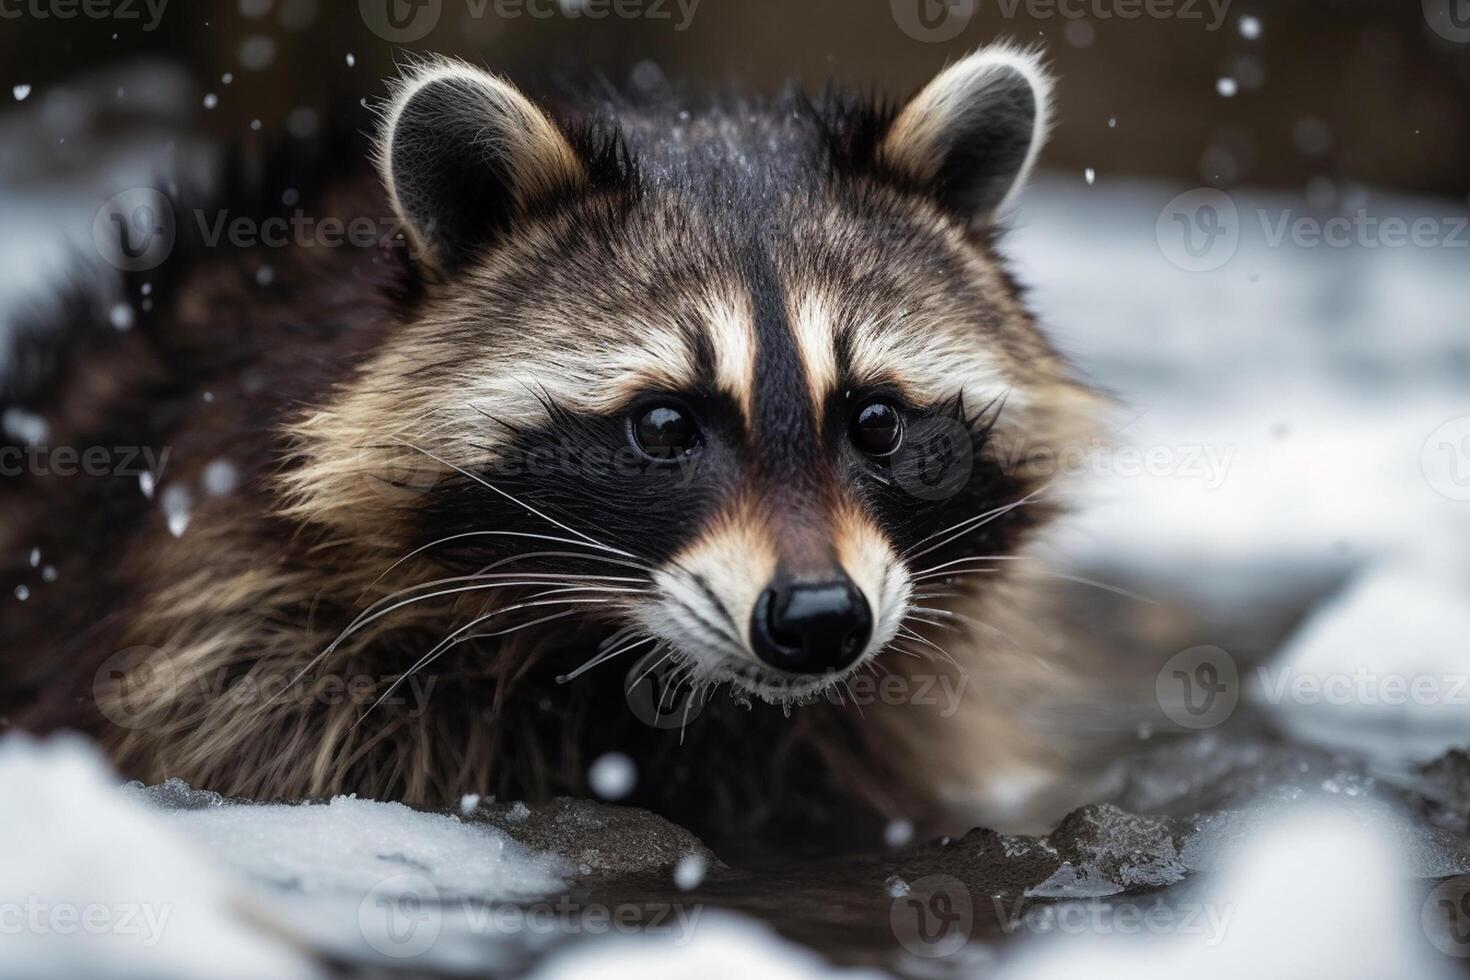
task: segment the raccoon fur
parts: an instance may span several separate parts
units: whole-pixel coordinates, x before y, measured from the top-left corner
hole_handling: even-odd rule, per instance
[[[905,103],[887,105],[834,88],[821,97],[663,94],[536,103],[492,72],[438,58],[409,65],[382,108],[373,174],[343,165],[351,149],[327,147],[309,211],[386,230],[367,244],[234,247],[207,242],[179,199],[178,241],[164,265],[128,278],[129,296],[149,295],[135,330],[116,332],[79,289],[58,331],[28,354],[44,383],[6,388],[5,406],[45,420],[49,447],[131,447],[144,463],[72,478],[36,465],[0,481],[7,606],[0,627],[0,707],[12,727],[93,732],[129,778],[176,778],[232,796],[299,799],[345,793],[444,807],[470,792],[528,799],[588,792],[588,765],[609,751],[631,756],[639,778],[629,798],[708,834],[860,835],[898,816],[922,821],[1054,769],[1061,749],[1027,705],[1067,679],[1049,658],[1023,552],[1059,505],[1045,461],[1090,437],[1099,402],[1043,337],[996,251],[1000,214],[1033,165],[1050,121],[1050,79],[1036,54],[996,45],[950,65]],[[226,200],[234,215],[270,216],[283,187],[259,180],[260,201]],[[662,686],[635,711],[632,693],[652,677]],[[38,449],[11,438],[11,460]]]

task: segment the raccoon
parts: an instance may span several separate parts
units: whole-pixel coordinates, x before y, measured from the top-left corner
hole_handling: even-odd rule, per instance
[[[899,817],[922,820],[1053,769],[1060,749],[1024,707],[1037,691],[1066,681],[1028,634],[1045,625],[1031,600],[1024,549],[1060,506],[1045,460],[1090,437],[1100,401],[1041,334],[997,251],[1001,215],[1033,166],[1049,128],[1052,83],[1038,53],[997,44],[949,65],[907,101],[891,105],[839,89],[764,98],[679,92],[535,102],[494,73],[443,58],[409,64],[382,109],[373,174],[341,174],[340,153],[328,153],[317,214],[391,216],[395,233],[370,248],[218,249],[180,244],[163,268],[128,281],[150,298],[136,330],[118,334],[78,299],[42,385],[9,391],[6,403],[47,420],[53,444],[152,447],[168,464],[128,475],[68,480],[37,473],[5,481],[0,552],[56,562],[54,582],[13,561],[2,634],[4,706],[11,726],[91,731],[127,776],[155,782],[172,776],[234,797],[302,799],[349,792],[437,808],[472,792],[522,800],[588,792],[589,764],[616,751],[637,767],[632,801],[715,837],[782,832],[825,841]],[[632,708],[629,691],[659,679],[655,723]],[[955,695],[944,711],[923,704],[925,691]]]

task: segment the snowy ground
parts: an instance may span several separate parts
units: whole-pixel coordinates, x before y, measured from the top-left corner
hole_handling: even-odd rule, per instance
[[[1118,809],[1087,810],[1041,841],[974,833],[955,843],[923,842],[839,867],[795,868],[778,882],[743,878],[668,824],[591,805],[533,812],[485,803],[448,816],[353,799],[312,806],[239,806],[177,786],[121,789],[84,744],[4,742],[0,751],[0,976],[315,977],[353,969],[445,974],[532,971],[539,976],[824,976],[836,969],[813,948],[861,972],[887,967],[913,975],[1126,976],[1439,977],[1464,964],[1470,927],[1470,761],[1442,753],[1470,741],[1470,554],[1470,248],[1273,244],[1280,218],[1313,216],[1298,200],[1238,192],[1239,248],[1214,271],[1186,272],[1159,216],[1183,188],[1111,183],[1104,173],[1095,184],[1050,177],[1024,198],[1008,248],[1047,325],[1092,378],[1120,395],[1116,452],[1101,454],[1084,508],[1047,551],[1054,566],[1208,610],[1208,620],[1249,623],[1288,594],[1303,616],[1263,658],[1221,648],[1186,661],[1186,675],[1207,681],[1233,669],[1236,718],[1216,718],[1191,741],[1150,744],[1106,773],[1099,796]],[[40,302],[71,241],[84,240],[93,207],[67,191],[65,166],[24,175],[6,158],[6,221],[0,231],[0,340],[17,302]],[[1386,216],[1464,215],[1464,207],[1354,193],[1341,207]],[[1265,719],[1304,744],[1290,745],[1241,725]]]

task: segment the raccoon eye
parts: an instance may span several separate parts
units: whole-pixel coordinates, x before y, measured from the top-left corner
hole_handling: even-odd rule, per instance
[[[634,444],[646,455],[656,460],[672,460],[691,454],[701,443],[699,430],[689,413],[677,405],[665,403],[639,409],[632,418],[631,429]]]
[[[873,400],[864,404],[854,413],[850,426],[850,437],[857,448],[868,455],[877,456],[887,456],[896,451],[902,440],[903,431],[902,418],[897,408],[887,401]]]

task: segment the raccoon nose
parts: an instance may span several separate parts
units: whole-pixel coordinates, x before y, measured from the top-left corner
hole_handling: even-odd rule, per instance
[[[846,575],[817,582],[778,579],[762,593],[752,614],[751,632],[755,653],[769,665],[792,673],[817,674],[838,671],[851,665],[861,654],[871,633],[872,617],[864,595]]]

